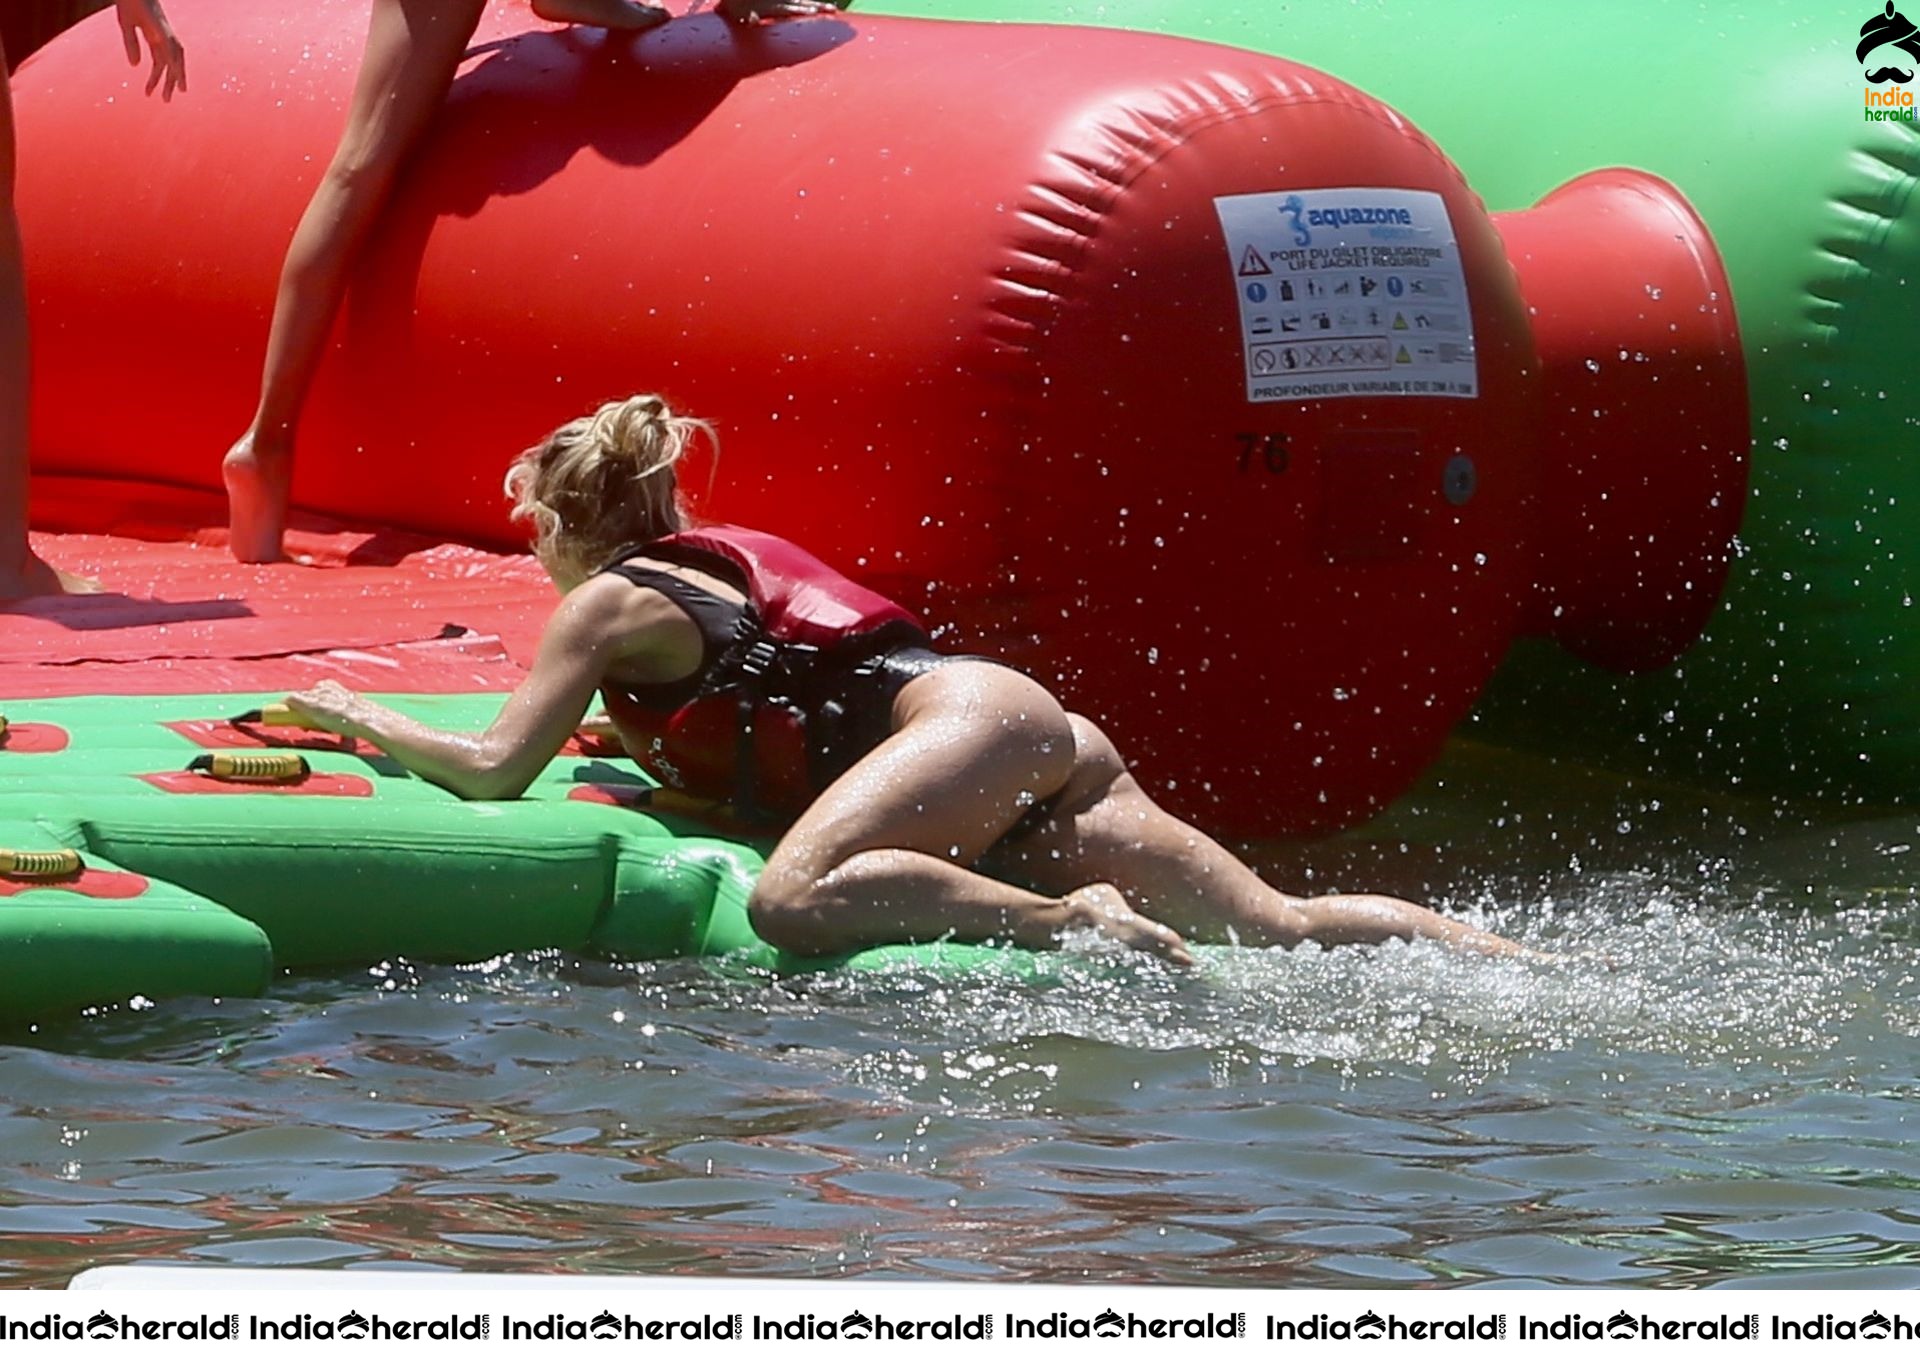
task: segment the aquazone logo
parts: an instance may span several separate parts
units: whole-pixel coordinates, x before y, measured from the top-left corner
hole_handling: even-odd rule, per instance
[[[1867,85],[1864,92],[1864,117],[1866,121],[1916,121],[1914,92],[1906,88],[1920,68],[1920,28],[1895,8],[1894,0],[1887,0],[1884,11],[1862,25],[1856,51]]]
[[[1388,225],[1409,226],[1413,223],[1409,209],[1399,207],[1336,207],[1310,209],[1306,215],[1309,226]]]
[[[1339,205],[1309,208],[1298,194],[1290,195],[1278,205],[1278,211],[1288,217],[1296,246],[1309,246],[1312,242],[1312,229],[1316,227],[1334,228],[1368,226],[1410,227],[1413,223],[1412,213],[1406,207],[1383,206]]]

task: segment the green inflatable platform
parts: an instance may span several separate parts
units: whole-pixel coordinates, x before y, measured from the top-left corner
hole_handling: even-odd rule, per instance
[[[255,995],[281,970],[364,964],[400,957],[421,961],[479,961],[512,951],[555,948],[624,960],[720,954],[766,970],[927,965],[1027,969],[1033,958],[1021,951],[949,944],[883,947],[833,961],[784,955],[753,935],[745,905],[762,858],[738,832],[648,810],[654,791],[626,760],[605,759],[574,742],[520,800],[467,803],[417,778],[381,754],[320,734],[223,721],[280,695],[93,697],[9,702],[0,748],[0,871],[0,927],[0,1025],[141,997]],[[216,755],[257,760],[262,735],[280,753],[296,749],[308,773],[285,785],[226,779],[189,768]],[[500,704],[499,695],[394,696],[385,700],[423,720],[454,729],[484,727]]]

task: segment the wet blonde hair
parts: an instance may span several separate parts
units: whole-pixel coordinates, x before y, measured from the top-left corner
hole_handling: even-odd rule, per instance
[[[682,529],[688,516],[678,489],[676,467],[701,434],[717,449],[716,433],[706,421],[675,414],[660,396],[647,394],[607,403],[590,415],[569,422],[515,459],[505,478],[505,492],[514,503],[512,518],[532,523],[537,551],[563,559],[587,575],[599,570],[622,553]]]

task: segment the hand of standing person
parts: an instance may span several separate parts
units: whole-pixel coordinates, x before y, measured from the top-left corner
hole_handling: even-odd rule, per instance
[[[170,100],[176,88],[184,93],[187,87],[184,47],[174,34],[158,0],[116,0],[117,13],[130,65],[138,67],[142,61],[141,43],[143,38],[152,61],[152,67],[146,86],[146,93],[150,95],[160,86],[163,101]]]

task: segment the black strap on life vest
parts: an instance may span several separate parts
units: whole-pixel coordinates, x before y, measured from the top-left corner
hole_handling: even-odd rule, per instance
[[[770,638],[751,610],[742,613],[733,643],[712,670],[695,701],[732,691],[736,715],[734,786],[730,802],[737,815],[746,821],[771,822],[780,815],[762,805],[759,794],[762,782],[755,725],[768,710],[785,712],[798,729],[803,750],[811,757],[810,714],[817,707],[835,702],[820,692],[828,679],[896,648],[923,640],[918,627],[889,625],[828,648]]]

